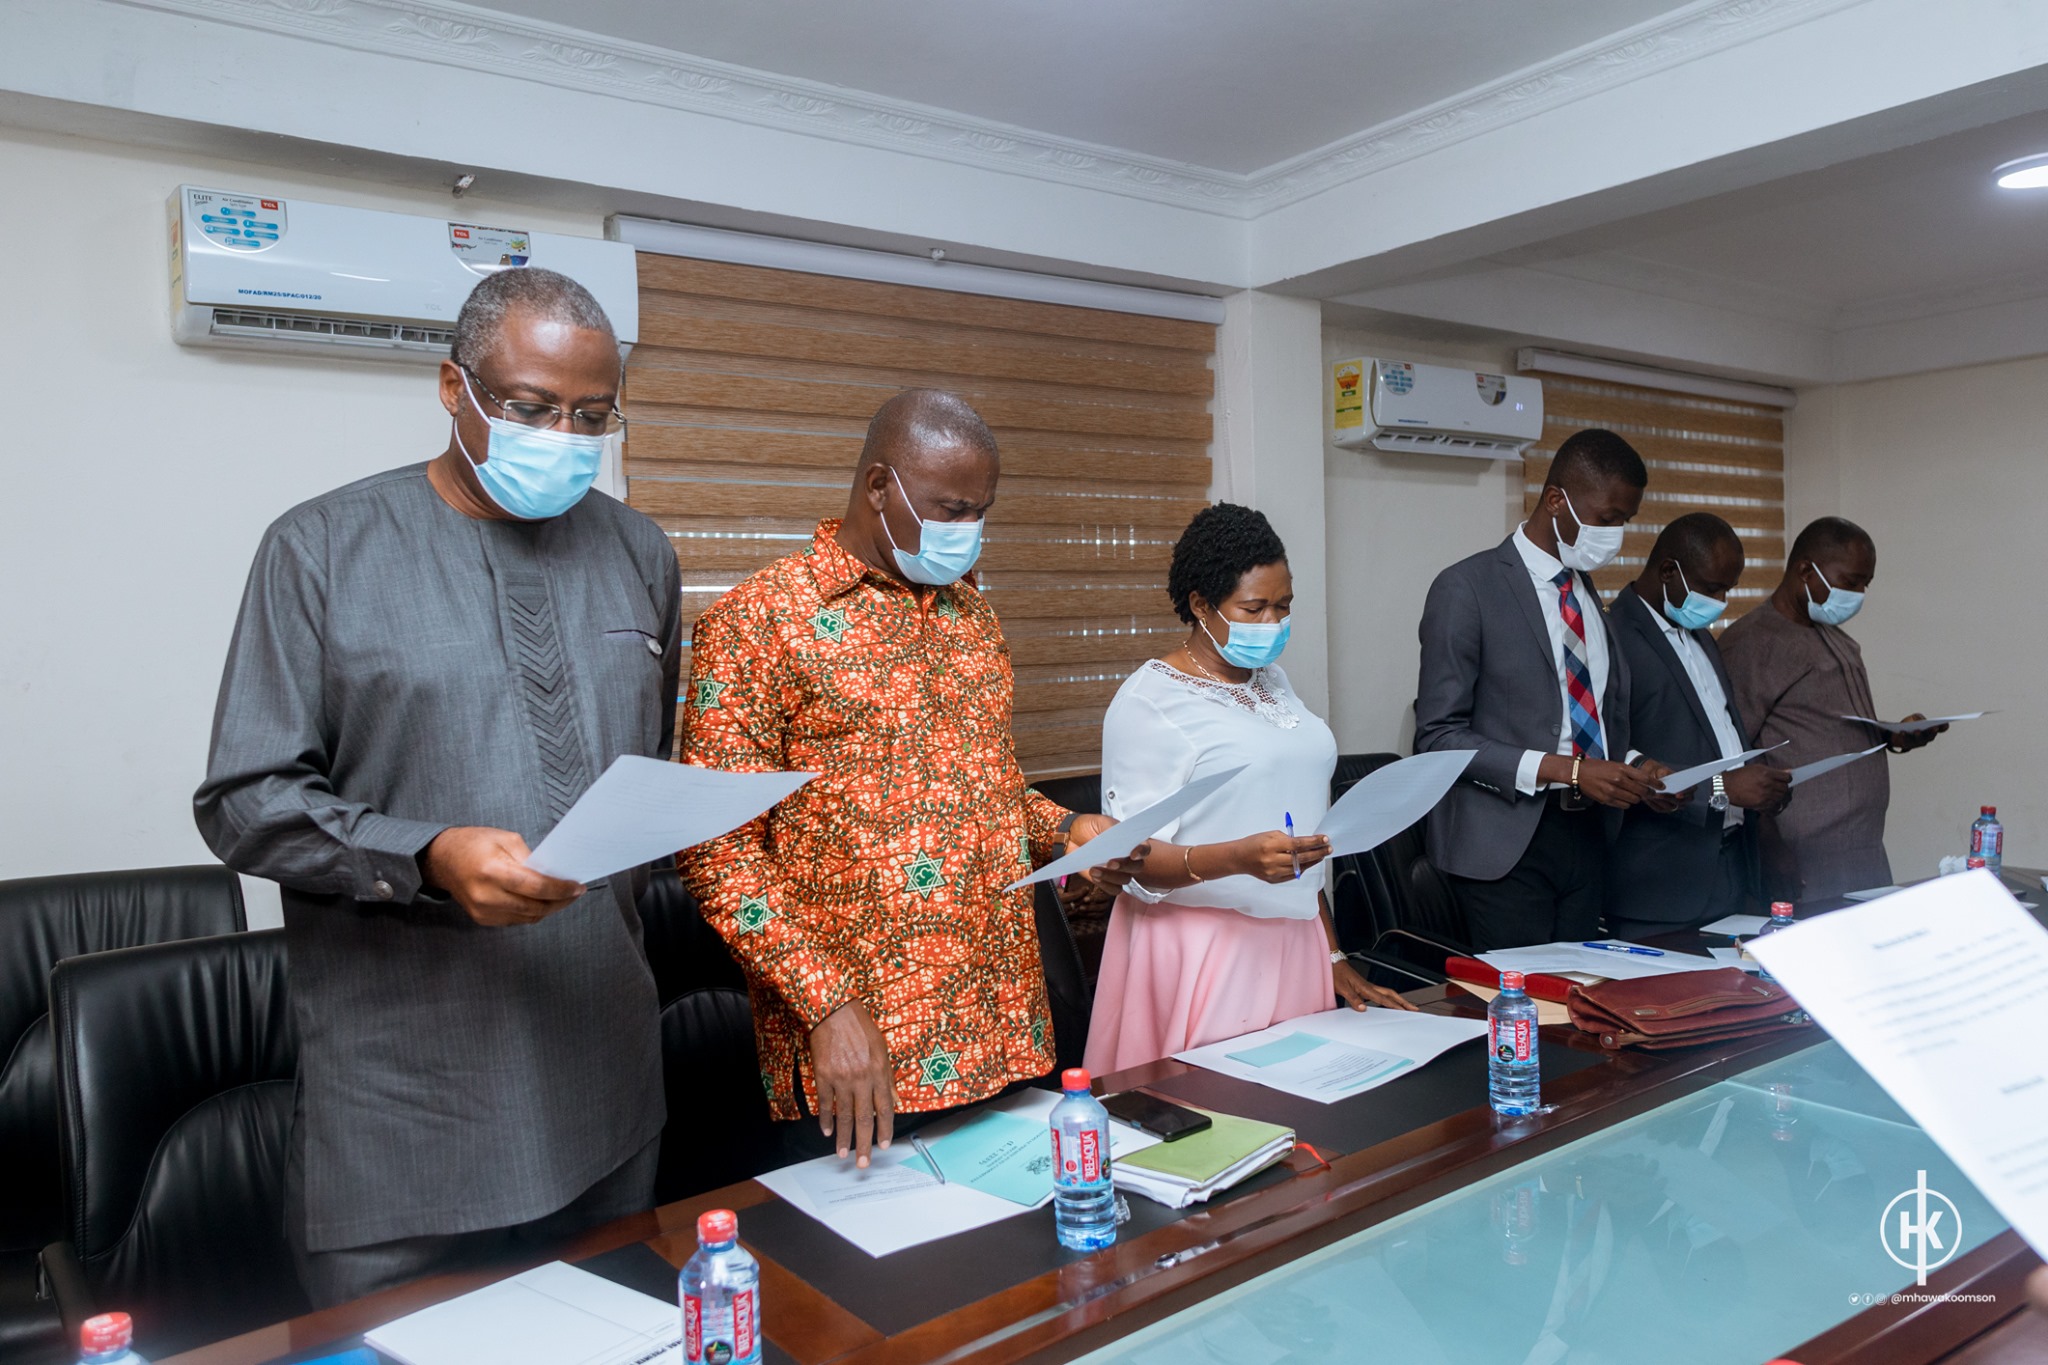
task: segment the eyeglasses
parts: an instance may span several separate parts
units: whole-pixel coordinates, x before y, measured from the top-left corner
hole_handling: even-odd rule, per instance
[[[499,411],[504,419],[525,427],[544,430],[556,428],[566,416],[574,433],[581,435],[611,435],[627,430],[627,420],[615,407],[603,412],[584,409],[566,410],[556,405],[520,400],[507,401],[499,398],[470,367],[462,366],[464,372]]]

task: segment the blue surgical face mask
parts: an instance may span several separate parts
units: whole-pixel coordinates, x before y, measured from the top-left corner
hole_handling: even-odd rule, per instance
[[[489,498],[511,516],[524,520],[546,520],[563,514],[580,501],[594,484],[609,446],[622,445],[623,433],[607,436],[586,436],[528,427],[484,414],[465,371],[462,381],[472,404],[489,425],[487,457],[480,465],[471,460],[477,478]],[[457,424],[455,441],[466,458],[470,457]]]
[[[1226,628],[1226,638],[1219,642],[1203,623],[1202,628],[1216,646],[1222,658],[1236,667],[1253,670],[1272,664],[1278,660],[1287,645],[1291,630],[1291,616],[1275,623],[1233,621],[1223,617]]]
[[[884,516],[883,529],[890,540],[898,568],[908,581],[930,586],[943,586],[957,581],[973,568],[981,552],[982,518],[971,522],[938,522],[920,518],[920,550],[909,555],[896,545]],[[917,515],[893,466],[890,471],[906,507]]]
[[[1865,594],[1831,585],[1816,564],[1811,567],[1829,593],[1824,601],[1816,603],[1807,588],[1807,611],[1810,618],[1816,622],[1839,627],[1857,614],[1865,600]]]
[[[1662,608],[1668,619],[1682,629],[1689,631],[1704,629],[1713,624],[1726,610],[1727,602],[1703,595],[1691,590],[1683,572],[1682,566],[1676,566],[1686,591],[1683,601],[1675,608],[1669,601],[1667,594]]]

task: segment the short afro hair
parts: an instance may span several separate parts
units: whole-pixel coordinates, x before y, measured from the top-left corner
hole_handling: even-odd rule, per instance
[[[455,319],[451,360],[472,372],[489,360],[499,346],[507,317],[515,312],[527,312],[541,320],[599,332],[615,340],[615,330],[602,308],[584,286],[567,276],[541,267],[506,268],[487,276],[472,289]]]
[[[1842,551],[1868,545],[1874,550],[1874,541],[1867,531],[1848,519],[1836,516],[1825,516],[1810,523],[1799,532],[1788,553],[1787,568],[1803,559],[1810,561]]]
[[[1588,428],[1575,433],[1560,443],[1545,479],[1545,486],[1577,486],[1583,491],[1603,490],[1609,483],[1618,481],[1636,489],[1646,488],[1648,479],[1647,469],[1638,452],[1622,437],[1611,431],[1599,428]]]
[[[1197,621],[1190,602],[1193,595],[1200,594],[1213,608],[1231,597],[1245,574],[1258,567],[1287,560],[1284,545],[1262,512],[1240,505],[1220,502],[1198,511],[1176,542],[1168,575],[1167,590],[1180,620],[1191,625]]]

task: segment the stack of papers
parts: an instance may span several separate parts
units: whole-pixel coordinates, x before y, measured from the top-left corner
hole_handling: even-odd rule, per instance
[[[1423,1065],[1452,1046],[1485,1035],[1486,1021],[1380,1008],[1360,1012],[1342,1008],[1293,1020],[1238,1038],[1174,1054],[1177,1060],[1324,1104],[1369,1090]]]
[[[962,1119],[919,1131],[929,1159],[906,1137],[899,1136],[887,1150],[874,1150],[869,1168],[859,1169],[851,1157],[825,1156],[758,1176],[762,1184],[870,1255],[878,1257],[1005,1219],[1047,1202],[1052,1197],[1049,1116],[1062,1097],[1057,1092],[1026,1090],[990,1103]],[[1110,1131],[1113,1168],[1128,1155],[1159,1143],[1158,1138],[1112,1119]]]
[[[364,1334],[367,1345],[401,1365],[469,1365],[480,1360],[502,1365],[680,1365],[683,1358],[679,1307],[560,1262],[554,1262],[391,1322]]]
[[[1227,1189],[1285,1157],[1295,1145],[1295,1133],[1284,1127],[1203,1110],[1212,1120],[1212,1127],[1138,1152],[1115,1163],[1113,1171],[1115,1185],[1176,1209],[1204,1201],[1220,1190]]]
[[[1496,969],[1602,979],[1627,979],[1708,969],[1709,962],[1691,954],[1653,950],[1653,955],[1587,947],[1582,943],[1563,942],[1480,953],[1480,959]]]

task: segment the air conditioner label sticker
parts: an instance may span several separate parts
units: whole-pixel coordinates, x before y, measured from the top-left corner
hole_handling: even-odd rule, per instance
[[[470,224],[449,223],[450,248],[465,267],[479,274],[489,274],[501,269],[520,267],[529,264],[531,234],[525,231]]]
[[[1362,428],[1363,422],[1363,367],[1361,361],[1339,361],[1334,368],[1333,428],[1338,430]]]
[[[258,196],[236,195],[195,189],[187,191],[187,214],[196,224],[207,241],[230,250],[250,252],[263,250],[279,242],[288,228],[283,200]]]

